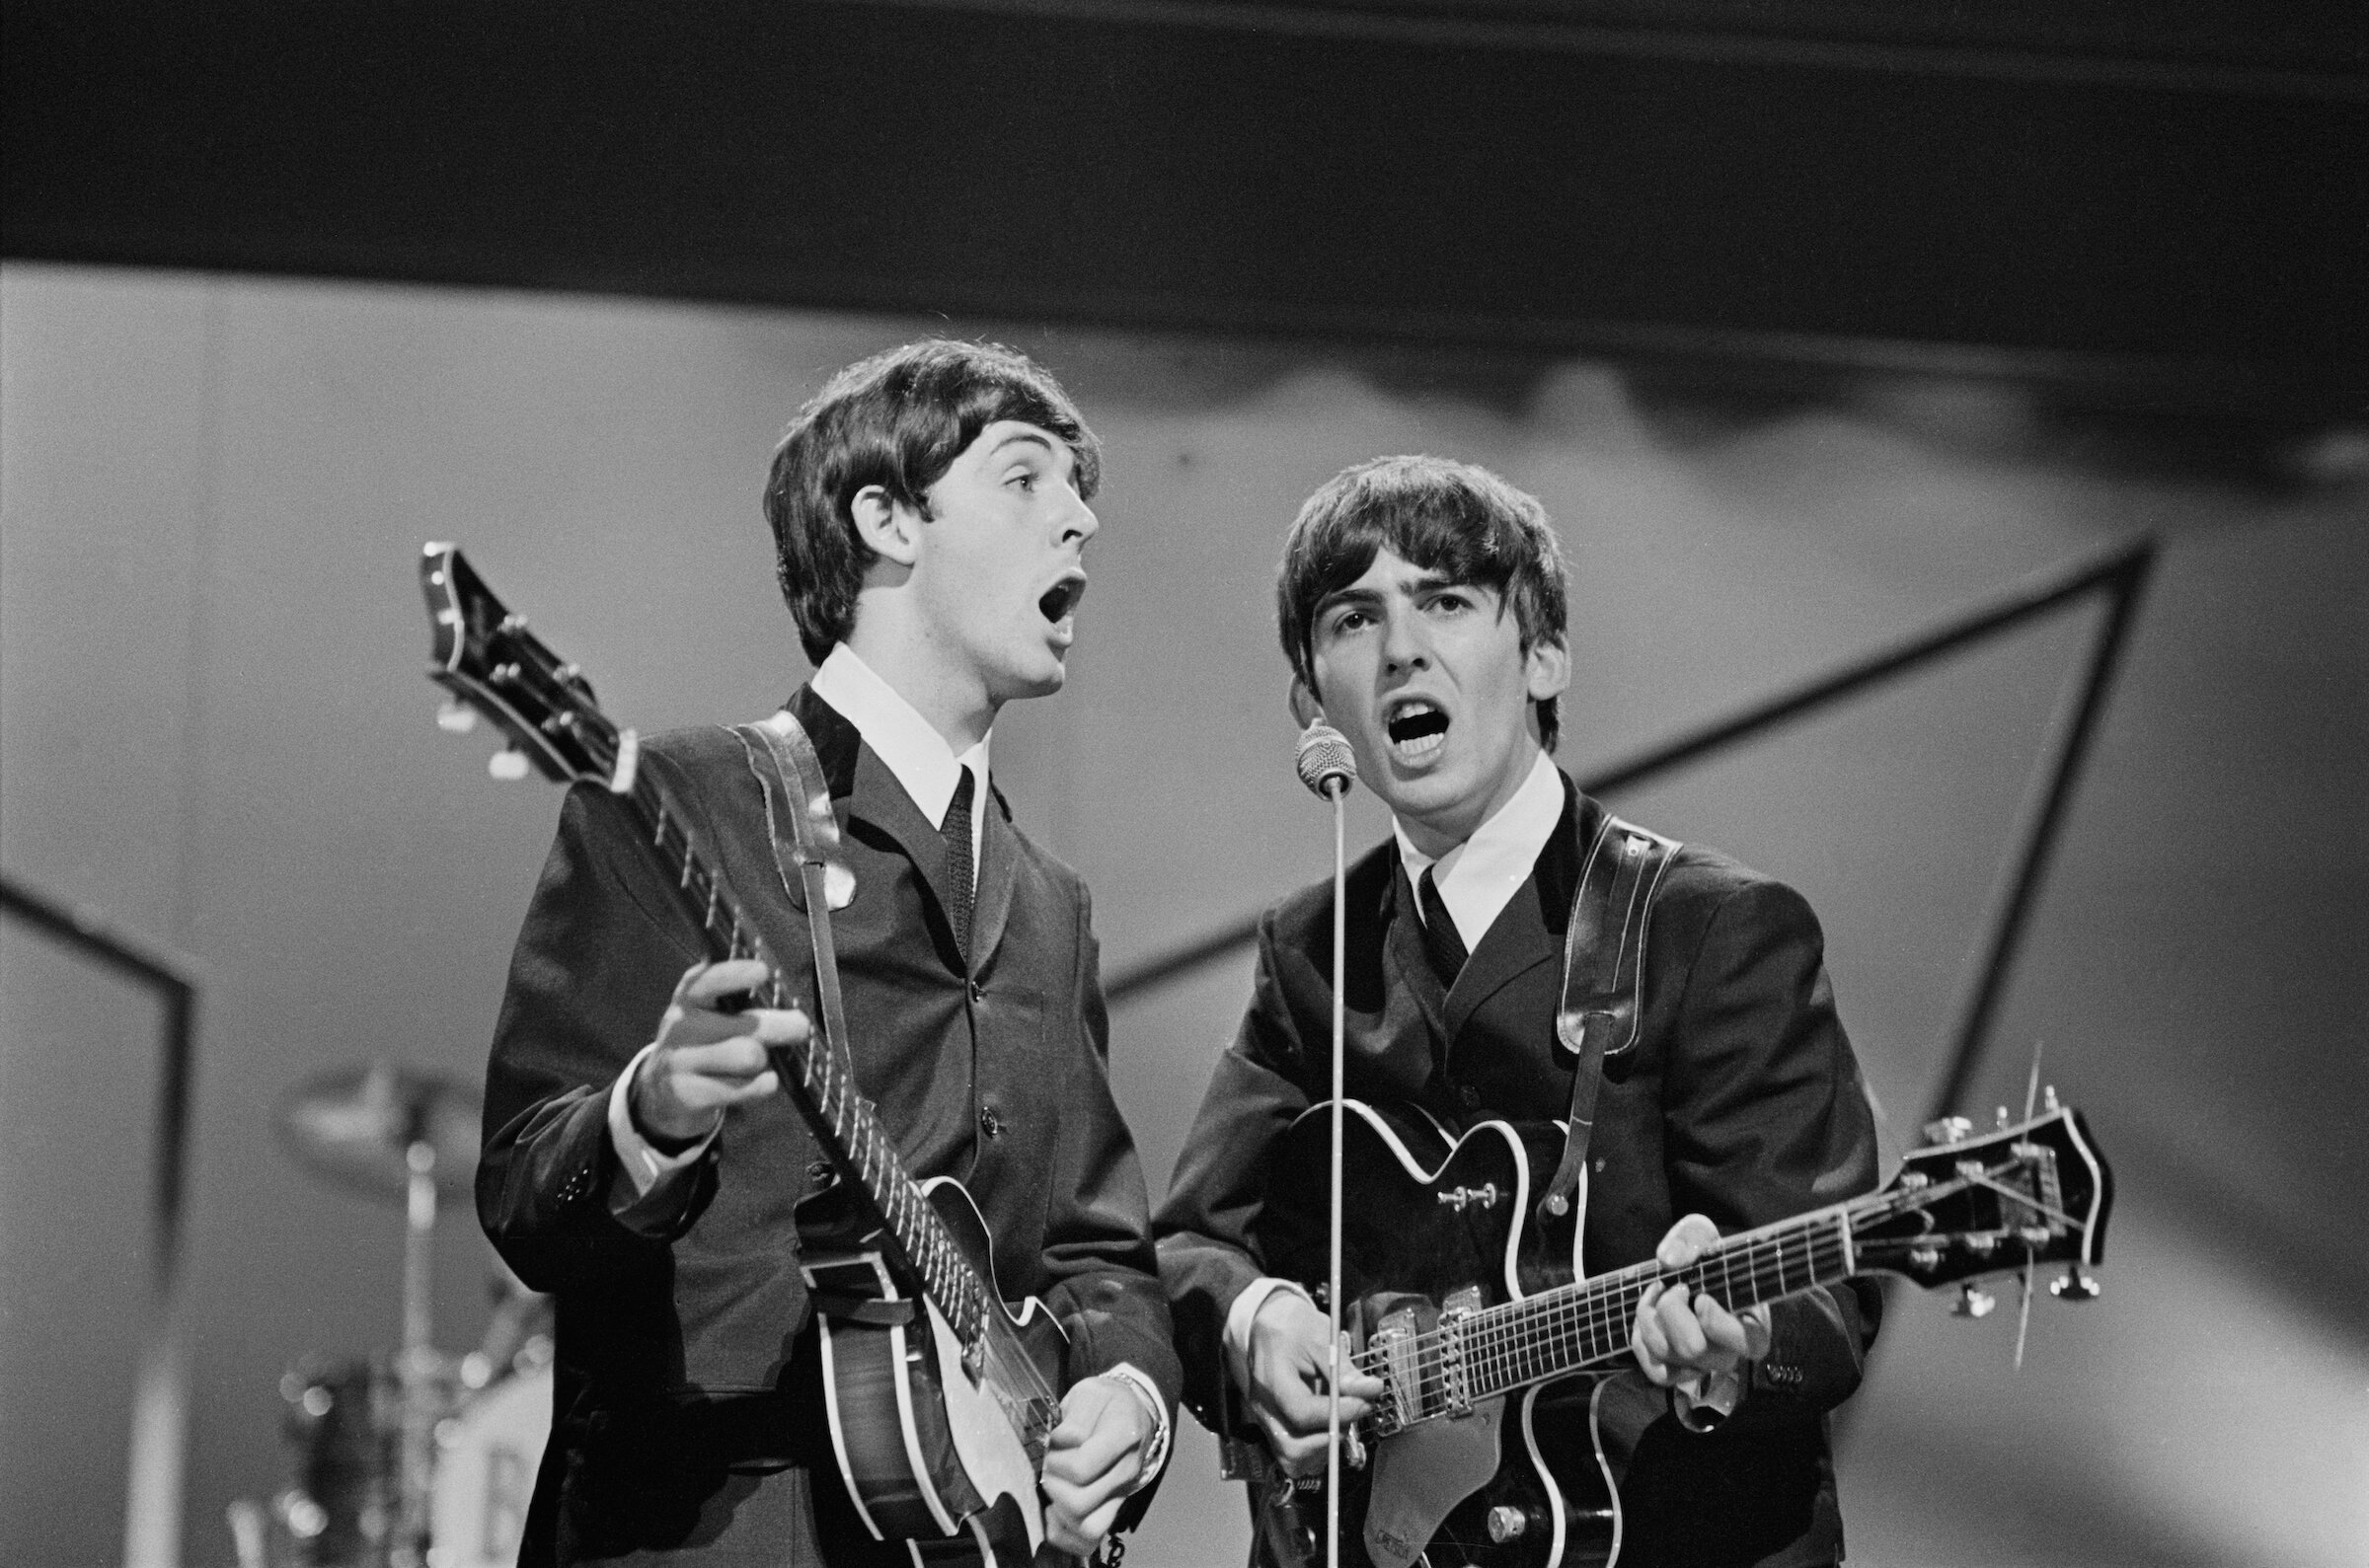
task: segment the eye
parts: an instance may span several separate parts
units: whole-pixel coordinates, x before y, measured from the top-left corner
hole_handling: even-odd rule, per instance
[[[1330,635],[1337,636],[1359,630],[1370,623],[1370,617],[1364,609],[1344,608],[1334,613],[1327,621],[1327,631]]]
[[[1015,473],[1010,482],[1014,485],[1024,491],[1032,493],[1037,487],[1039,477],[1033,470],[1024,469]]]

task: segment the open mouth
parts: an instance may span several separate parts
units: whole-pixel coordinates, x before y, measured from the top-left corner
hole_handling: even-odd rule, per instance
[[[1037,602],[1038,609],[1047,622],[1057,626],[1073,613],[1083,596],[1087,578],[1081,573],[1065,577],[1044,592]]]
[[[1394,756],[1405,763],[1424,761],[1441,749],[1450,724],[1449,716],[1435,705],[1424,699],[1411,699],[1393,706],[1386,718],[1386,729]]]

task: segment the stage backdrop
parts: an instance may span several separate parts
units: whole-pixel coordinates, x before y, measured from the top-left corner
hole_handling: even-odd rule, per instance
[[[1646,395],[1616,365],[1494,366],[968,321],[888,320],[21,266],[0,273],[0,864],[195,956],[204,982],[189,1255],[194,1339],[187,1560],[228,1562],[223,1505],[284,1484],[279,1376],[299,1358],[387,1347],[398,1334],[399,1215],[319,1185],[275,1145],[273,1105],[308,1075],[380,1057],[474,1079],[558,796],[486,778],[487,741],[437,731],[414,563],[422,540],[455,539],[627,722],[648,728],[759,716],[803,676],[756,505],[768,450],[787,416],[842,362],[927,331],[997,334],[1062,373],[1108,446],[1070,690],[1005,716],[995,765],[1022,823],[1087,875],[1112,967],[1193,937],[1324,870],[1325,820],[1295,782],[1267,586],[1280,533],[1301,497],[1347,462],[1422,450],[1488,463],[1545,500],[1571,555],[1574,668],[1562,760],[1581,771],[1895,635],[2035,569],[2148,527],[2169,549],[1971,1110],[2020,1101],[2028,1055],[2093,1120],[2122,1178],[2102,1301],[2078,1310],[2041,1299],[2019,1375],[2013,1308],[1963,1324],[1937,1299],[1901,1297],[1842,1446],[1852,1557],[1870,1564],[2355,1564],[2369,1530],[2369,1288],[2361,935],[2369,927],[2369,520],[2358,445],[2324,444],[2279,490],[2106,463],[2005,388],[1873,380],[1810,405]],[[1893,1152],[1909,1138],[1941,1066],[1940,1035],[2083,623],[2063,622],[1618,803],[1664,832],[1719,845],[1805,889],[1825,920],[1835,980]],[[150,1012],[19,928],[0,933],[0,1560],[74,1566],[115,1557],[153,1087]],[[1246,991],[1239,959],[1116,1012],[1111,1064],[1156,1189]],[[1193,1430],[1130,1561],[1165,1568],[1239,1561],[1242,1515]],[[466,1349],[483,1329],[487,1252],[464,1213],[439,1238],[438,1341]]]

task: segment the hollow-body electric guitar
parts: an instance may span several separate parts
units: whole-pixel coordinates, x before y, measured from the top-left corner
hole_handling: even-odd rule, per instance
[[[2060,1295],[2096,1294],[2082,1268],[2100,1259],[2111,1177],[2080,1118],[2050,1097],[2046,1113],[1975,1138],[1960,1121],[1944,1129],[1953,1141],[1917,1151],[1877,1193],[1721,1239],[1691,1266],[1666,1270],[1651,1262],[1582,1279],[1576,1242],[1584,1204],[1542,1226],[1535,1207],[1565,1142],[1560,1124],[1481,1123],[1453,1141],[1425,1117],[1345,1101],[1342,1190],[1359,1195],[1343,1214],[1343,1314],[1360,1366],[1386,1388],[1344,1444],[1361,1462],[1342,1467],[1340,1563],[1361,1568],[1612,1568],[1623,1546],[1618,1483],[1639,1438],[1667,1402],[1630,1361],[1630,1330],[1640,1297],[1652,1284],[1681,1281],[1736,1310],[1870,1272],[1896,1273],[1929,1288],[2063,1264]],[[1322,1294],[1328,1276],[1329,1104],[1305,1111],[1280,1138],[1270,1157],[1261,1238],[1265,1268]],[[1252,1485],[1258,1550],[1272,1568],[1324,1563],[1322,1476],[1293,1482],[1240,1427],[1225,1445],[1229,1469]]]
[[[1037,1480],[1049,1435],[1061,1418],[1056,1380],[1066,1334],[1034,1298],[1014,1309],[997,1296],[988,1230],[965,1189],[949,1177],[916,1183],[853,1075],[839,1031],[827,1020],[803,1046],[772,1047],[778,1077],[839,1176],[801,1210],[802,1265],[818,1307],[824,1387],[834,1449],[856,1510],[879,1538],[906,1540],[915,1563],[1076,1564],[1046,1545]],[[563,661],[498,601],[453,546],[429,544],[420,568],[434,635],[430,677],[455,696],[442,720],[464,730],[482,713],[506,734],[510,748],[494,759],[496,777],[522,778],[530,764],[550,780],[609,788],[635,813],[716,958],[758,958],[771,976],[756,998],[768,1008],[795,1003],[781,965],[681,828],[684,818],[654,778],[639,771],[636,735],[606,717],[577,667]],[[836,974],[817,973],[818,1008],[825,1020],[836,1014]],[[828,811],[828,797],[791,807]]]

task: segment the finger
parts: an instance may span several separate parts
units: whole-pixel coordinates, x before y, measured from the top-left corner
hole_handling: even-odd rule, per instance
[[[669,1046],[661,1069],[669,1074],[743,1081],[765,1071],[771,1064],[764,1044],[745,1033],[717,1041]]]
[[[1353,1401],[1358,1403],[1362,1414],[1363,1401],[1380,1396],[1384,1389],[1382,1380],[1355,1364],[1353,1343],[1345,1331],[1340,1336],[1337,1362],[1340,1388],[1344,1406]],[[1327,1366],[1326,1382],[1331,1383],[1333,1368]]]
[[[1682,1267],[1691,1263],[1719,1238],[1718,1229],[1706,1216],[1690,1213],[1677,1222],[1663,1237],[1656,1250],[1656,1260],[1664,1267]]]
[[[1655,1319],[1667,1343],[1666,1361],[1674,1365],[1692,1366],[1698,1363],[1707,1345],[1702,1327],[1684,1291],[1680,1289],[1665,1295],[1655,1307]]]
[[[1757,1361],[1767,1358],[1773,1343],[1773,1325],[1769,1307],[1764,1304],[1747,1309],[1739,1316],[1746,1332],[1747,1341],[1746,1358]]]
[[[694,966],[687,971],[676,989],[675,998],[679,1003],[709,1007],[718,1001],[736,994],[754,991],[771,979],[771,970],[758,959],[728,959]]]
[[[1696,1298],[1696,1316],[1710,1346],[1735,1359],[1742,1359],[1749,1354],[1749,1336],[1744,1322],[1712,1298],[1699,1294]]]
[[[1666,1385],[1669,1380],[1667,1343],[1653,1311],[1642,1306],[1634,1323],[1631,1343],[1633,1352],[1649,1381],[1658,1385]]]
[[[689,1115],[700,1116],[767,1097],[778,1091],[778,1082],[773,1074],[768,1073],[743,1083],[733,1083],[723,1081],[694,1077],[667,1081],[665,1092]]]

